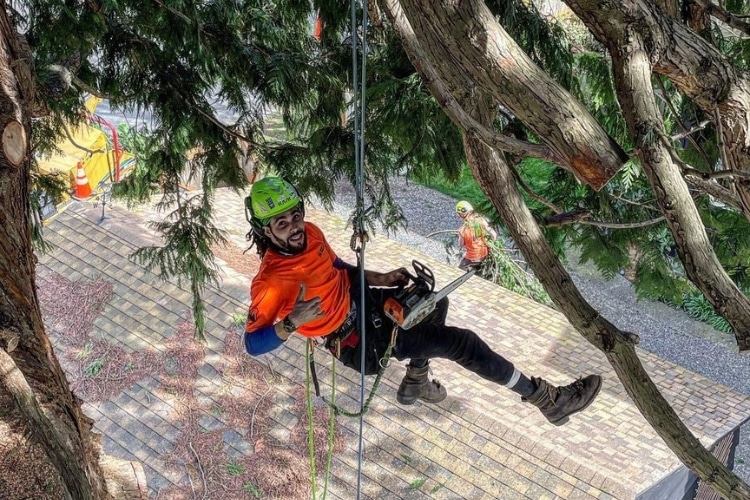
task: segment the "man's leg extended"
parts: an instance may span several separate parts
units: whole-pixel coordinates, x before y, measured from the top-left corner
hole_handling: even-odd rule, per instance
[[[586,408],[595,398],[601,386],[601,378],[597,375],[591,375],[562,387],[557,387],[540,378],[529,379],[509,361],[494,351],[477,335],[471,330],[450,326],[445,326],[424,322],[409,330],[400,332],[394,350],[397,359],[428,360],[434,358],[443,358],[452,360],[467,369],[488,380],[507,387],[521,396],[523,401],[534,404],[551,423],[558,425],[567,422],[567,417]]]

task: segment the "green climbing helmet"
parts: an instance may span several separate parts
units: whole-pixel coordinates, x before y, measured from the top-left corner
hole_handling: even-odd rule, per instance
[[[259,221],[261,225],[265,226],[270,222],[272,218],[293,208],[300,204],[302,200],[294,187],[284,180],[278,177],[266,177],[253,183],[250,196],[246,200],[246,208],[249,204],[252,216]]]
[[[456,206],[456,210],[457,214],[461,215],[465,215],[469,213],[473,212],[473,208],[471,204],[469,202],[465,201],[459,201]]]

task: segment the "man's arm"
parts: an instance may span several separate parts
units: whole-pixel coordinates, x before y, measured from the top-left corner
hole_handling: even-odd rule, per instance
[[[365,279],[370,286],[399,286],[408,284],[409,279],[408,272],[405,268],[401,268],[385,273],[379,272],[377,271],[365,270]],[[339,269],[354,270],[358,268],[344,261],[339,257],[336,258],[333,264],[335,268]]]
[[[290,335],[296,331],[298,327],[323,316],[323,312],[320,308],[320,298],[317,296],[305,301],[305,284],[301,283],[300,288],[294,308],[286,317],[272,325],[262,327],[246,332],[245,339],[246,350],[251,355],[259,355],[267,353],[277,348],[288,339]]]
[[[491,237],[489,238],[493,240],[497,239],[497,232],[489,225],[488,221],[484,218],[481,219],[484,232]]]
[[[365,277],[369,286],[378,286],[387,287],[404,286],[408,284],[410,278],[407,270],[404,267],[385,273],[375,271],[365,270]]]
[[[262,327],[256,330],[246,332],[245,341],[246,351],[251,355],[255,356],[264,354],[276,349],[287,340],[291,333],[286,331],[283,326],[283,321],[279,321],[273,325]]]

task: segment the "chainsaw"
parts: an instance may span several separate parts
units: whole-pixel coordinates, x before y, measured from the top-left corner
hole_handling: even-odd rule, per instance
[[[411,283],[398,291],[384,302],[384,313],[404,330],[412,328],[430,314],[435,309],[438,302],[466,281],[474,274],[474,269],[467,272],[437,292],[434,291],[435,283],[434,275],[431,270],[419,262],[415,260],[411,262],[417,276],[407,273]]]

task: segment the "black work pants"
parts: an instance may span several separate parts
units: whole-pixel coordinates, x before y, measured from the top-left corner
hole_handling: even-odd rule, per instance
[[[477,261],[470,260],[464,257],[459,263],[457,267],[465,271],[474,270],[478,273],[481,269],[484,259]]]
[[[399,360],[410,359],[414,366],[424,366],[425,361],[435,358],[441,358],[450,360],[486,379],[499,384],[506,384],[510,379],[514,370],[514,365],[499,354],[493,351],[476,333],[469,329],[445,325],[449,302],[447,297],[438,302],[436,309],[420,323],[407,330],[399,330],[392,355]],[[393,323],[383,312],[383,305],[387,297],[394,293],[394,289],[374,289],[369,290],[370,310],[375,313],[379,312],[383,323],[380,328],[372,328],[368,330],[367,343],[382,356],[390,340]],[[371,330],[375,335],[370,335]]]

